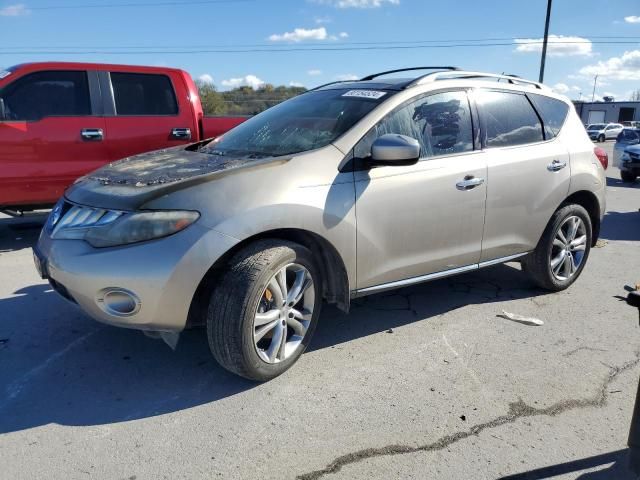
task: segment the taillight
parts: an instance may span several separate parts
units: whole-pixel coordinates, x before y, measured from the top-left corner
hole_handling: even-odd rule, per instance
[[[608,168],[608,155],[605,150],[600,147],[594,147],[594,152],[600,162],[605,170]]]

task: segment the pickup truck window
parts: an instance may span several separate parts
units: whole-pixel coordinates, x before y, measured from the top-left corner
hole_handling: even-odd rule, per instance
[[[141,116],[178,115],[178,107],[173,87],[169,78],[165,75],[112,72],[110,74],[114,95],[116,115],[123,116]]]
[[[57,116],[91,116],[90,98],[86,71],[43,71],[30,74],[18,79],[6,87],[0,94],[4,101],[7,120],[22,121],[36,121],[46,117]]]

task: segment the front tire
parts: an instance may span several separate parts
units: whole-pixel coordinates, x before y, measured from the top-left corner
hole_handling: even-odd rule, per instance
[[[631,172],[623,170],[621,170],[620,175],[621,173],[621,178],[624,182],[628,182],[631,183],[636,181],[637,175]]]
[[[575,204],[570,204],[562,207],[555,212],[545,230],[535,250],[525,259],[526,271],[535,283],[542,288],[552,291],[560,291],[565,289],[575,282],[582,272],[589,256],[592,240],[592,227],[591,220],[587,212],[582,206]]]
[[[320,274],[311,253],[307,248],[292,242],[276,240],[261,240],[240,251],[231,259],[229,268],[221,277],[212,295],[207,316],[207,333],[210,349],[214,357],[226,369],[250,380],[267,381],[283,373],[294,364],[306,348],[314,332],[320,312],[322,287]]]

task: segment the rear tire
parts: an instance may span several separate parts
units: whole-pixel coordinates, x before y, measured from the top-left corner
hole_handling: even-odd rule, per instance
[[[602,133],[598,138],[598,142],[602,143],[606,141],[606,139],[604,135]]]
[[[621,169],[620,175],[621,173],[621,178],[624,182],[628,182],[631,183],[636,181],[637,175],[634,173],[628,171],[622,170]]]
[[[320,274],[311,253],[307,248],[292,242],[277,240],[261,240],[240,251],[231,259],[229,268],[221,277],[211,297],[207,315],[207,336],[211,352],[220,365],[231,372],[251,380],[267,381],[283,373],[294,364],[306,348],[314,332],[320,312],[322,287]],[[297,290],[301,296],[297,303],[294,297],[298,297]],[[286,282],[284,289],[280,281]]]
[[[570,204],[562,207],[555,212],[548,224],[536,248],[524,261],[526,265],[524,269],[539,287],[552,291],[560,291],[566,289],[577,280],[585,266],[589,256],[592,240],[592,226],[590,218],[587,212],[582,206],[575,204]]]

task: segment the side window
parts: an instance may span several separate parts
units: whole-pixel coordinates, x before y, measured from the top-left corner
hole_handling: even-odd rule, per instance
[[[523,145],[543,141],[543,132],[541,123],[536,113],[524,94],[494,91],[479,91],[476,97],[481,114],[484,120],[487,148]]]
[[[371,146],[375,139],[382,135],[392,133],[406,135],[418,140],[421,145],[421,158],[473,151],[473,131],[469,104],[466,93],[462,91],[455,91],[428,95],[403,106],[389,114],[383,119],[355,146],[354,155],[359,158],[364,158],[370,154]]]
[[[47,117],[58,116],[91,116],[90,99],[87,76],[85,71],[44,71],[27,75],[8,85],[0,94],[4,100],[6,113],[9,120],[34,121]]]
[[[164,75],[110,72],[115,103],[116,115],[123,116],[147,115],[151,116],[168,115],[178,115],[178,107],[175,94],[170,79]]]
[[[562,101],[541,95],[535,94],[528,94],[531,101],[543,120],[544,126],[545,138],[550,139],[556,137],[559,133],[566,119],[569,109],[569,105]]]

